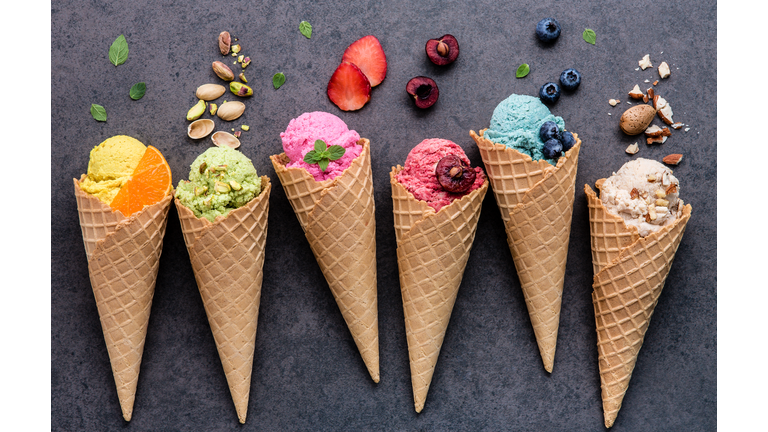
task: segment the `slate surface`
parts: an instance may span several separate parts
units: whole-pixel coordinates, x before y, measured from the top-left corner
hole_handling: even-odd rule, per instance
[[[628,105],[626,94],[636,83],[644,90],[657,78],[656,70],[636,71],[638,59],[649,52],[654,65],[667,60],[673,75],[655,86],[690,130],[675,130],[665,145],[648,146],[641,141],[639,156],[659,160],[669,152],[686,155],[675,171],[682,183],[682,197],[695,209],[649,329],[614,431],[704,431],[716,428],[716,203],[709,192],[716,188],[716,2],[555,2],[405,2],[200,2],[159,1],[97,2],[56,1],[52,5],[52,162],[51,423],[55,431],[148,430],[488,430],[604,430],[592,304],[588,216],[582,185],[607,176],[631,158],[623,150],[641,138],[624,136],[618,129],[619,116]],[[88,274],[71,181],[86,170],[90,149],[112,135],[127,134],[162,150],[172,169],[175,183],[187,176],[190,162],[212,144],[187,139],[185,113],[193,104],[196,86],[217,81],[209,64],[218,59],[216,35],[225,28],[237,37],[254,62],[244,71],[255,92],[241,121],[217,129],[249,124],[241,149],[261,172],[273,179],[264,279],[247,424],[239,426],[189,262],[175,209],[170,212],[132,422],[122,419]],[[552,111],[583,139],[554,373],[544,372],[496,204],[490,191],[485,200],[475,241],[423,413],[414,413],[397,266],[388,173],[422,139],[441,136],[461,144],[474,164],[482,163],[468,131],[487,127],[495,105],[512,93],[530,94],[571,66],[583,72],[583,82],[576,93],[563,95]],[[376,205],[381,383],[372,383],[267,157],[281,150],[279,134],[293,117],[315,109],[334,113],[371,141]],[[362,111],[343,113],[326,98],[325,88],[347,45],[368,33],[379,37],[388,58],[388,75]],[[423,53],[426,40],[447,33],[457,36],[462,50],[457,63],[445,68],[434,67]],[[416,75],[433,76],[441,90],[440,102],[427,111],[415,109],[404,91],[407,80]],[[541,46],[533,36],[536,21],[553,14],[564,30],[554,46]],[[131,47],[127,62],[117,68],[108,62],[108,46],[122,33]],[[147,96],[136,102],[127,97],[130,86],[140,80],[147,83]],[[106,106],[108,122],[95,122],[88,113],[91,102]],[[310,21],[315,29],[309,41],[297,31],[300,20]],[[272,89],[271,76],[280,70],[288,77],[282,89]],[[597,31],[597,45],[586,44],[580,36],[585,27]],[[513,73],[522,62],[532,65],[529,77],[515,80]],[[610,97],[622,100],[622,106],[608,106]]]

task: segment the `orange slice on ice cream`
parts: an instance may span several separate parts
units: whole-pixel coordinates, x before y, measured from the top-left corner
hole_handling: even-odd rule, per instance
[[[149,205],[155,204],[167,196],[172,187],[171,169],[160,152],[152,146],[147,146],[146,152],[140,160],[131,177],[122,187],[109,206],[114,210],[119,210],[127,217]]]

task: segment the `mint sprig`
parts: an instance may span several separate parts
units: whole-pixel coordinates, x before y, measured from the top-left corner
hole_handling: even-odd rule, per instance
[[[314,150],[309,151],[304,157],[304,161],[308,164],[317,164],[323,172],[325,172],[330,161],[337,160],[341,158],[345,153],[346,150],[341,146],[337,145],[333,145],[326,148],[327,144],[321,140],[316,140],[314,144]]]

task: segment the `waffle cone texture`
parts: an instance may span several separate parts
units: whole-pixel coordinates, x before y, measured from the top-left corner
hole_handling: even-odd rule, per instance
[[[682,216],[673,223],[645,237],[640,237],[635,227],[628,227],[621,217],[608,212],[602,202],[586,184],[584,188],[588,203],[592,257],[595,271],[592,296],[596,322],[598,357],[605,426],[612,427],[622,404],[648,326],[691,214],[691,205],[684,206]]]
[[[505,227],[509,247],[512,254],[545,370],[550,373],[553,368],[559,324],[562,296],[575,193],[575,185],[581,141],[574,132],[575,145],[562,156],[555,167],[544,160],[533,161],[531,157],[500,144],[494,143],[483,136],[485,130],[481,130],[479,135],[473,131],[469,132],[477,145],[486,169]]]
[[[198,287],[240,423],[245,423],[248,406],[261,292],[271,185],[268,177],[261,176],[262,192],[244,206],[230,211],[227,215],[217,217],[214,222],[198,217],[178,200],[174,200],[178,213],[185,242]]]
[[[393,204],[394,221],[397,243],[397,256],[409,355],[415,411],[420,413],[423,409],[459,288],[474,240],[483,200],[488,188],[488,180],[479,188],[435,212],[426,202],[418,200],[397,181],[396,176],[403,168],[399,165],[391,170],[390,176]]]
[[[375,209],[369,140],[363,138],[357,142],[363,147],[361,153],[342,174],[332,179],[318,182],[303,168],[285,167],[290,161],[284,153],[270,157],[278,177],[303,230],[316,259],[348,327],[370,375],[374,382],[379,383],[379,350],[375,229]]]
[[[88,262],[89,276],[95,299],[107,348],[123,416],[126,421],[131,421],[138,379],[157,276],[171,198],[171,193],[160,201],[126,218],[120,211],[114,211],[94,196],[83,191],[80,186],[81,180],[73,179],[81,229]]]

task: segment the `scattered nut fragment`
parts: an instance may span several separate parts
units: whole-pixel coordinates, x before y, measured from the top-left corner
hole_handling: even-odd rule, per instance
[[[682,122],[677,122],[672,124],[671,123],[671,127],[676,130],[682,128],[683,124]]]
[[[609,103],[611,106],[615,106],[620,103],[620,101],[616,99],[611,99],[610,98]]]
[[[669,203],[669,201],[664,199],[658,198],[660,199],[656,199],[655,204],[658,207],[668,207]]]
[[[637,143],[636,143],[629,145],[625,150],[625,152],[631,155],[638,153],[639,149],[639,147]]]
[[[657,85],[659,81],[657,80],[656,79],[653,83],[654,87],[655,86]]]
[[[642,70],[644,70],[649,67],[652,67],[649,54],[646,54],[639,62],[639,66],[640,66]]]
[[[241,47],[239,44],[235,44],[230,47],[231,52],[234,54],[236,54],[240,52],[241,51]]]
[[[242,68],[244,69],[249,65],[251,61],[250,57],[245,57],[241,63]]]
[[[637,84],[636,84],[632,90],[627,94],[634,99],[642,99],[644,95]]]
[[[662,160],[663,163],[670,165],[678,165],[681,160],[682,160],[683,156],[682,154],[672,154],[665,156]]]
[[[242,132],[240,131],[235,131],[234,134],[235,137],[238,138],[240,137]]]
[[[667,140],[667,136],[660,136],[656,137],[647,137],[646,141],[648,145],[655,144],[662,144]]]
[[[228,81],[234,81],[234,74],[230,68],[226,65],[220,61],[214,61],[212,65],[213,70],[216,75],[223,80]]]
[[[244,74],[244,73],[240,72],[242,73],[239,73],[239,79],[245,83],[247,83],[247,80]]]
[[[655,175],[653,174],[649,174],[647,177],[647,181],[650,182],[655,182],[657,180]]]
[[[661,78],[664,79],[670,76],[671,72],[669,66],[666,62],[662,62],[658,67],[658,72]]]
[[[665,136],[663,137],[671,136],[671,132],[668,127],[661,128],[656,125],[652,125],[647,128],[644,132],[647,137],[651,137],[655,138]]]
[[[647,93],[649,100],[653,100],[655,97],[655,90],[652,88],[648,88],[647,91]]]
[[[662,199],[666,197],[666,194],[664,190],[660,189],[658,189],[657,191],[656,189],[655,195],[657,199]],[[663,178],[662,180],[662,185],[663,183]]]
[[[228,31],[224,31],[219,34],[218,40],[219,48],[222,55],[226,55],[230,52],[231,37]]]
[[[677,191],[677,185],[675,184],[670,184],[665,191],[667,195],[678,192]]]
[[[657,216],[654,205],[648,208],[648,209],[650,220],[652,221],[657,219]]]
[[[655,95],[653,101],[654,106],[657,110],[658,115],[666,124],[670,125],[674,122],[672,118],[673,114],[671,107],[665,99],[659,95]]]
[[[226,90],[224,86],[217,84],[205,84],[200,86],[196,90],[196,97],[203,100],[208,101],[214,100],[218,98],[224,94]]]
[[[217,104],[213,103],[210,103],[209,106],[209,111],[211,116],[216,115],[217,109],[218,108]]]
[[[630,192],[630,197],[631,199],[635,199],[639,198],[639,192],[637,188],[633,188]]]
[[[237,59],[237,62],[242,63],[244,56],[245,55],[239,55]]]

